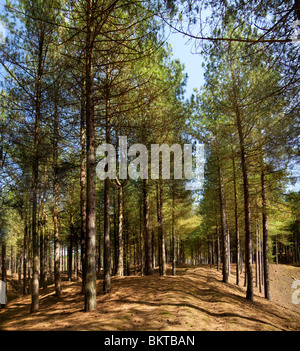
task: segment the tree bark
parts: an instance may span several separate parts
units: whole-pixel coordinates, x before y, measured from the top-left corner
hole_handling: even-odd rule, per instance
[[[233,100],[234,110],[236,121],[236,125],[238,133],[240,150],[240,156],[242,172],[243,180],[244,209],[244,213],[245,233],[245,268],[247,276],[247,287],[246,298],[251,301],[253,301],[254,294],[253,289],[253,281],[252,258],[252,244],[251,225],[250,202],[249,188],[248,171],[248,167],[246,158],[245,141],[245,137],[242,122],[242,118],[240,109],[239,105],[238,92],[238,88],[235,74],[233,66],[231,64],[231,76],[233,84]]]
[[[94,117],[93,74],[93,53],[94,49],[93,8],[93,1],[89,0],[87,3],[87,25],[86,30],[87,34],[86,39],[86,131],[87,153],[87,178],[86,225],[86,270],[85,293],[85,312],[92,311],[96,308],[97,303],[96,298],[96,268],[95,245],[96,206],[96,169],[95,146],[96,142],[95,135]]]
[[[121,182],[116,179],[116,180],[118,187],[118,254],[117,271],[117,275],[119,276],[123,276],[124,274],[123,263],[124,255],[123,234],[123,188],[127,182],[127,180],[126,179],[124,183]]]
[[[161,246],[160,251],[161,255],[160,266],[161,264],[160,270],[160,274],[164,276],[165,274],[166,276],[166,255],[165,238],[164,227],[163,206],[163,193],[162,182],[160,179],[157,184],[157,216],[158,226],[159,242]]]
[[[39,271],[40,267],[38,247],[37,218],[38,193],[39,173],[39,154],[40,134],[41,112],[42,84],[43,67],[44,59],[43,55],[44,47],[44,24],[42,24],[39,35],[38,67],[37,69],[36,86],[35,113],[34,140],[34,154],[32,168],[32,193],[33,197],[32,202],[32,231],[33,265],[32,288],[31,311],[29,312],[34,313],[39,311]]]
[[[262,205],[262,220],[263,228],[262,226],[263,232],[263,252],[264,274],[264,290],[265,298],[271,301],[270,290],[269,266],[269,258],[268,237],[268,230],[267,209],[266,187],[265,184],[265,172],[264,165],[262,165],[261,178],[261,183]]]
[[[55,291],[55,295],[60,298],[61,294],[61,283],[60,260],[60,253],[59,230],[59,179],[58,156],[58,146],[59,130],[58,111],[57,90],[55,93],[55,100],[54,123],[54,134],[53,157],[53,181],[54,203],[53,213],[54,233],[54,269]]]
[[[82,81],[81,102],[80,125],[80,136],[81,154],[80,159],[81,157],[80,172],[80,206],[81,226],[80,230],[81,230],[80,240],[81,250],[82,280],[82,293],[85,293],[86,271],[86,159],[85,161],[86,155],[86,147],[85,142],[86,144],[85,131],[85,85]]]
[[[226,207],[224,189],[222,171],[219,156],[218,157],[218,165],[219,187],[220,208],[221,216],[221,223],[222,235],[223,257],[223,281],[224,283],[228,283],[229,279],[229,273],[230,267],[229,269],[230,261],[230,245],[229,230],[226,211]]]
[[[251,227],[250,204],[249,190],[248,171],[244,142],[244,136],[241,121],[240,113],[237,108],[236,117],[237,125],[239,136],[240,150],[243,179],[244,204],[245,220],[245,261],[247,277],[247,289],[246,298],[252,302],[254,297],[253,288],[253,275],[251,258],[252,256],[252,244]]]
[[[172,235],[172,275],[176,275],[176,259],[175,240],[175,187],[173,183],[172,192],[172,229],[171,227],[172,233],[171,233]]]
[[[23,257],[23,295],[27,295],[28,294],[27,283],[27,278],[26,280],[27,272],[27,253],[28,247],[27,249],[28,237],[28,229],[27,216],[27,212],[25,212],[24,227],[24,239],[23,244],[24,242]]]
[[[103,293],[106,294],[111,291],[111,253],[110,228],[110,179],[111,178],[107,177],[104,182],[104,270]],[[110,66],[108,61],[108,64],[106,73],[105,102],[105,117],[106,125],[105,129],[106,135],[106,143],[110,144],[110,109],[110,95],[109,91],[110,81]]]
[[[236,174],[235,159],[233,155],[232,161],[233,169],[234,189],[234,198],[235,218],[235,224],[236,244],[236,285],[240,286],[240,272],[239,268],[240,264],[240,244],[239,225],[238,220],[237,193]]]
[[[148,188],[148,181],[147,179],[143,179],[143,206],[144,226],[145,248],[145,275],[152,275],[153,273],[152,251],[151,239],[150,230],[149,209]]]
[[[69,234],[69,238],[68,257],[68,280],[71,281],[72,281],[72,270],[73,256],[73,252],[74,228],[73,215],[72,212],[70,216]]]

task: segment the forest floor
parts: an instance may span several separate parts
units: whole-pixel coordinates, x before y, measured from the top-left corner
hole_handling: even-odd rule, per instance
[[[207,331],[215,330],[232,331],[242,330],[255,331],[285,331],[300,330],[300,304],[296,305],[291,302],[292,294],[295,290],[291,287],[294,280],[300,279],[300,267],[270,264],[270,269],[272,301],[267,301],[256,287],[254,303],[246,300],[243,276],[241,276],[241,287],[235,286],[235,274],[233,265],[229,284],[222,283],[222,274],[214,267],[204,266],[190,267],[186,266],[178,268],[176,276],[168,275],[164,277],[159,276],[157,272],[152,276],[113,277],[111,294],[102,295],[102,281],[98,279],[97,284],[98,293],[96,310],[88,313],[83,312],[84,299],[81,293],[81,282],[62,281],[63,294],[60,298],[54,297],[54,285],[49,286],[46,291],[40,290],[40,312],[30,315],[31,296],[17,296],[13,291],[12,285],[8,283],[8,294],[10,299],[14,297],[8,304],[6,309],[0,310],[0,330],[79,330],[116,331]]]

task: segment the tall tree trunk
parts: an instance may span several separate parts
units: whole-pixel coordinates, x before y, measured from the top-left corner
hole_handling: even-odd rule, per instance
[[[122,276],[124,275],[123,262],[124,255],[123,238],[123,191],[124,183],[121,182],[117,180],[118,190],[118,255],[117,270],[117,274],[118,276]]]
[[[98,257],[97,255],[98,261],[98,274],[97,272],[99,279],[101,275],[102,262],[101,259],[102,259],[101,254],[101,236],[102,238],[101,231],[101,217],[99,213],[98,228],[99,233],[98,240]]]
[[[77,232],[74,231],[73,243],[74,249],[74,277],[75,281],[78,281],[78,256],[79,258],[78,249],[78,239]]]
[[[27,290],[30,295],[31,291],[31,287],[32,288],[31,284],[32,270],[32,242],[31,237],[32,237],[31,233],[32,231],[32,227],[29,219],[28,226],[28,242],[27,240],[28,246],[28,267]],[[31,208],[30,211],[29,217],[31,218]]]
[[[258,258],[259,262],[258,261],[259,266],[258,271],[259,269],[259,291],[261,294],[262,290],[262,257],[261,238],[259,226],[258,224],[258,244],[259,250],[258,254],[259,254]]]
[[[220,268],[220,257],[221,259],[220,250],[220,237],[219,230],[219,226],[217,223],[216,228],[217,244],[217,269],[219,272]]]
[[[157,214],[158,228],[159,240],[161,247],[161,251],[160,249],[161,255],[161,260],[160,265],[161,263],[161,269],[160,271],[162,276],[166,275],[166,257],[165,236],[164,227],[163,206],[163,192],[162,181],[159,180],[157,184]]]
[[[139,256],[140,262],[140,268],[141,276],[145,275],[144,274],[144,249],[143,230],[143,200],[141,196],[139,206],[139,242],[140,258]]]
[[[44,290],[47,289],[48,282],[47,277],[48,279],[48,265],[47,267],[48,259],[48,250],[49,238],[48,234],[44,233],[44,247],[41,249],[44,250],[44,271],[43,288]]]
[[[269,258],[268,237],[268,231],[267,210],[266,188],[265,181],[265,171],[264,166],[262,163],[261,178],[261,184],[262,204],[262,208],[263,240],[263,250],[264,272],[264,288],[265,298],[271,301],[270,290],[269,266]]]
[[[33,259],[33,265],[32,288],[31,313],[39,312],[39,254],[38,247],[37,218],[36,220],[37,212],[37,202],[38,180],[38,161],[36,156],[35,158],[33,169],[33,195],[32,206],[33,204],[32,211],[32,237]]]
[[[235,158],[233,154],[232,161],[233,169],[234,189],[234,199],[235,219],[235,224],[236,244],[236,285],[240,286],[240,272],[239,268],[240,264],[240,250],[239,225],[238,220],[237,193],[236,174]]]
[[[73,254],[73,247],[74,231],[74,227],[73,214],[72,212],[70,216],[69,235],[69,239],[68,258],[68,280],[71,281],[72,281],[72,272]]]
[[[151,244],[152,242],[152,254],[153,270],[154,270],[156,266],[156,257],[155,253],[156,255],[155,240],[155,232],[152,228]]]
[[[46,210],[45,201],[43,200],[42,199],[41,204],[41,216],[39,228],[40,228],[40,281],[40,286],[44,289],[48,288],[47,287],[47,279],[46,281],[47,273],[47,269],[45,259],[45,245],[46,241],[45,234],[45,229],[47,217]],[[44,176],[44,183],[43,198],[45,200],[46,190],[47,179],[46,175],[47,171],[47,167],[45,165]]]
[[[110,228],[110,179],[111,178],[107,177],[104,182],[104,270],[103,293],[105,294],[111,292],[111,251]],[[105,130],[106,134],[106,143],[110,144],[110,110],[110,95],[109,91],[110,81],[110,66],[108,61],[106,74],[105,101],[105,114],[106,126]]]
[[[240,150],[243,179],[244,204],[245,220],[245,260],[247,279],[247,289],[246,298],[252,301],[254,297],[253,288],[253,282],[252,259],[251,261],[252,253],[252,244],[251,227],[250,204],[249,190],[248,171],[248,167],[246,159],[246,155],[244,143],[244,135],[241,122],[241,118],[238,108],[236,111],[236,117],[237,125],[239,136]]]
[[[172,233],[171,233],[172,235],[172,275],[176,275],[176,259],[175,240],[175,186],[173,181],[172,194],[172,229],[171,227]]]
[[[227,218],[225,198],[224,190],[223,179],[220,161],[219,156],[218,157],[218,165],[219,187],[220,206],[221,216],[221,222],[222,234],[223,256],[223,282],[228,283],[229,279],[229,275],[230,255],[229,230]]]
[[[81,248],[81,254],[82,276],[82,293],[85,293],[86,271],[86,159],[85,161],[86,156],[85,119],[85,85],[82,81],[81,102],[80,125],[80,134],[81,156],[80,175],[80,202],[81,230],[80,240]]]
[[[117,214],[116,196],[116,192],[113,192],[113,239],[114,237],[113,244],[113,258],[112,275],[116,275],[117,264],[118,256],[118,247],[117,232],[118,228],[117,223]]]
[[[32,168],[32,193],[33,197],[32,202],[32,227],[33,261],[32,293],[31,306],[30,312],[34,313],[39,311],[39,271],[40,267],[38,247],[37,218],[38,193],[39,173],[39,157],[40,131],[41,115],[42,81],[44,57],[43,58],[44,44],[44,24],[42,24],[39,35],[39,41],[38,64],[36,83],[35,115],[34,138],[34,154]]]
[[[87,157],[87,193],[86,210],[87,214],[86,223],[86,259],[85,304],[85,311],[93,311],[96,307],[96,268],[95,245],[96,206],[96,166],[95,149],[96,143],[95,134],[94,117],[93,74],[94,28],[93,29],[94,17],[93,0],[87,0],[87,25],[86,30],[87,34],[86,39],[86,127]]]
[[[219,272],[220,268],[220,263],[221,259],[220,250],[220,235],[219,224],[217,211],[217,207],[215,206],[216,209],[215,214],[216,228],[216,232],[217,248],[217,269]]]
[[[21,286],[22,274],[22,269],[21,267],[22,263],[21,254],[21,250],[19,250],[19,252],[17,254],[17,265],[18,281],[18,291],[20,294],[21,290]]]
[[[144,214],[143,212],[144,220],[144,226],[145,248],[145,274],[148,275],[152,275],[153,273],[152,251],[151,237],[150,233],[150,229],[149,208],[148,187],[148,179],[143,179],[143,204]]]
[[[245,143],[245,137],[243,128],[241,112],[239,104],[238,91],[238,86],[236,80],[236,74],[233,66],[231,61],[231,77],[233,85],[233,98],[234,110],[236,121],[236,125],[238,133],[240,150],[240,156],[242,172],[243,180],[244,207],[245,237],[245,268],[247,276],[247,287],[246,298],[252,301],[254,296],[253,289],[253,282],[252,259],[252,244],[251,225],[250,202],[249,188],[248,171],[248,167],[246,158]]]
[[[27,283],[27,278],[26,280],[27,272],[27,253],[28,247],[27,249],[28,237],[28,227],[27,216],[27,212],[25,209],[24,227],[24,239],[23,244],[24,242],[23,257],[23,295],[27,295],[28,294]]]
[[[58,154],[58,146],[59,132],[58,109],[58,93],[56,87],[55,96],[55,100],[54,123],[54,134],[53,157],[53,182],[54,204],[53,213],[54,235],[54,271],[55,289],[55,293],[57,297],[61,297],[61,283],[60,260],[60,253],[59,230],[59,177]]]

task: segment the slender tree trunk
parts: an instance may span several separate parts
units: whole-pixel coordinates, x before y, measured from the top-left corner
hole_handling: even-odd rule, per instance
[[[127,239],[126,224],[126,220],[124,219],[123,237],[123,268],[124,276],[127,276],[127,247],[128,243]]]
[[[219,272],[220,268],[220,263],[221,259],[220,250],[220,237],[219,226],[217,213],[217,211],[215,215],[216,223],[216,230],[217,246],[217,269]]]
[[[43,283],[44,281],[43,288],[44,290],[47,289],[48,282],[47,277],[48,279],[48,265],[47,267],[48,259],[48,249],[49,239],[48,234],[44,233],[44,247],[41,249],[44,250],[44,276]]]
[[[223,256],[223,282],[228,283],[229,279],[229,274],[230,256],[229,231],[226,211],[226,207],[224,191],[223,178],[222,173],[219,156],[218,157],[218,165],[219,187],[220,206],[221,216],[221,222],[222,234]]]
[[[172,275],[176,275],[176,259],[175,240],[175,188],[173,183],[172,192],[172,231]]]
[[[263,235],[263,249],[264,271],[264,288],[265,298],[271,301],[270,290],[269,266],[269,258],[268,237],[268,231],[267,210],[267,204],[265,184],[265,174],[264,165],[262,165],[261,178],[261,183],[262,205],[262,213]]]
[[[81,154],[80,177],[80,204],[81,226],[81,233],[80,237],[81,251],[82,279],[82,293],[85,293],[86,271],[86,159],[86,149],[85,126],[85,86],[84,82],[82,83],[81,100],[80,128],[80,136]]]
[[[164,207],[163,198],[163,186],[161,180],[159,183],[159,199],[160,207],[159,205],[160,211],[160,223],[162,243],[162,275],[166,276],[166,264],[167,260],[166,255],[166,244],[165,233],[164,222],[164,218],[163,205]]]
[[[155,270],[157,261],[157,249],[155,243],[156,243],[155,234],[155,232],[153,228],[152,231],[152,235],[151,239],[152,245],[152,258],[153,266],[153,270]]]
[[[87,157],[87,178],[86,225],[86,270],[85,293],[85,312],[92,311],[96,308],[97,303],[96,298],[96,268],[95,245],[96,206],[96,165],[95,150],[96,142],[95,135],[94,116],[93,73],[94,30],[93,25],[94,21],[93,16],[93,0],[89,0],[87,1],[86,54],[86,127]]]
[[[144,226],[145,248],[145,274],[148,275],[152,275],[153,273],[152,251],[151,239],[150,230],[149,208],[148,187],[148,181],[147,179],[143,179],[143,201],[144,207],[143,205],[144,211]]]
[[[118,189],[118,239],[118,257],[117,270],[117,274],[118,276],[122,276],[124,275],[123,264],[123,259],[124,255],[123,250],[123,187],[121,183]]]
[[[133,262],[134,266],[134,270],[133,274],[136,275],[137,273],[137,239],[135,236],[133,239],[134,253],[134,257]]]
[[[160,272],[162,276],[166,275],[166,259],[165,238],[164,228],[163,207],[163,196],[162,191],[163,193],[162,184],[160,180],[158,184],[157,182],[157,212],[158,230],[159,240],[161,247],[160,251],[161,253],[161,258],[160,263],[161,267]]]
[[[11,251],[10,260],[10,265],[11,277],[13,277],[14,271],[14,258],[13,247],[11,244],[11,248],[10,253]]]
[[[32,169],[32,193],[33,197],[32,202],[32,230],[33,264],[32,291],[31,308],[30,312],[34,313],[39,311],[39,273],[40,267],[38,247],[37,218],[38,193],[39,173],[39,157],[40,131],[41,115],[42,81],[44,57],[43,58],[44,44],[44,24],[42,24],[39,36],[38,68],[37,72],[36,85],[35,114],[34,139],[34,155]]]
[[[28,230],[27,215],[27,211],[25,214],[25,219],[24,236],[24,240],[23,259],[23,295],[27,295],[28,294],[27,283],[27,278],[26,280],[27,272],[27,253],[28,247],[27,249],[28,237]]]
[[[235,219],[235,224],[236,244],[236,285],[240,286],[240,269],[239,271],[240,263],[240,251],[239,224],[238,220],[237,193],[236,174],[236,172],[235,159],[233,155],[232,161],[233,169],[234,189],[234,199]]]
[[[99,228],[98,247],[98,276],[100,279],[101,273],[102,264],[101,257],[101,236],[102,238],[101,231],[101,217],[99,214],[99,220],[98,224]]]
[[[111,292],[111,252],[110,229],[110,180],[108,176],[104,182],[104,270],[103,293],[105,294]],[[110,66],[108,61],[106,76],[106,86],[105,90],[106,94],[105,101],[106,104],[105,109],[105,114],[106,126],[105,130],[106,134],[106,143],[110,144],[111,135],[110,124],[110,94],[109,90],[110,86]]]
[[[233,85],[233,97],[234,111],[236,119],[236,124],[239,138],[240,154],[243,182],[244,205],[245,239],[245,268],[247,276],[247,287],[246,298],[251,301],[253,301],[254,294],[253,291],[253,282],[252,259],[252,243],[251,226],[250,203],[249,187],[248,172],[248,167],[246,158],[245,143],[245,138],[242,121],[241,111],[240,111],[238,95],[238,88],[236,80],[236,74],[233,66],[231,63],[231,77]]]
[[[72,281],[72,271],[73,253],[73,245],[74,233],[74,229],[73,214],[71,213],[70,218],[69,235],[69,239],[68,258],[68,280],[71,281]]]
[[[113,235],[114,239],[113,252],[114,252],[113,259],[113,263],[112,274],[115,275],[116,275],[117,271],[118,259],[118,234],[117,215],[117,210],[116,197],[116,193],[114,190],[113,195]]]
[[[50,242],[50,238],[48,234],[47,238],[48,244],[48,262],[49,278],[49,284],[51,285],[53,281],[52,280],[52,274],[53,276],[52,267],[52,254],[53,256],[52,248],[52,244]]]
[[[244,202],[245,222],[245,261],[247,277],[247,289],[246,298],[252,301],[254,296],[253,289],[253,275],[251,258],[252,256],[252,242],[251,229],[250,206],[249,188],[248,173],[248,168],[246,158],[245,148],[244,143],[244,136],[242,128],[241,119],[240,115],[237,109],[236,114],[237,124],[239,136],[240,148],[241,160],[243,179]]]
[[[46,259],[47,257],[45,251],[46,240],[45,235],[45,229],[47,217],[45,203],[43,200],[41,203],[41,210],[40,231],[40,266],[41,264],[40,273],[40,286],[44,289],[48,288],[47,287],[47,274]],[[44,183],[45,181],[44,187],[43,196],[45,199],[46,185],[47,181],[46,178],[46,174],[47,170],[45,166],[45,174]]]
[[[27,290],[30,295],[31,291],[31,286],[32,268],[32,239],[31,241],[32,234],[31,236],[32,227],[30,222],[29,220],[28,227],[28,266],[27,264],[28,268]],[[31,218],[31,211],[29,217]]]
[[[78,281],[78,259],[79,255],[78,252],[78,237],[76,232],[74,232],[74,264],[74,277],[75,281]]]
[[[39,161],[35,161],[34,169],[33,184],[33,197],[32,220],[32,237],[33,259],[33,265],[32,288],[32,294],[31,309],[31,313],[39,312],[39,259],[38,244],[37,240],[38,240],[36,217],[37,213],[37,197],[36,199],[37,194],[38,168],[36,164]]]
[[[261,241],[261,237],[259,225],[258,226],[258,237],[259,257],[258,256],[259,262],[258,261],[259,266],[259,292],[262,292],[262,258]]]
[[[139,222],[140,226],[139,231],[139,238],[140,260],[140,268],[141,276],[145,275],[144,274],[144,253],[143,228],[143,214],[142,216],[143,210],[143,203],[142,205],[143,200],[141,197],[139,207]]]
[[[22,273],[22,266],[21,268],[22,262],[21,256],[21,252],[20,249],[17,255],[17,266],[18,282],[18,292],[21,293],[21,289]]]
[[[58,93],[56,89],[55,94],[55,100],[54,123],[54,134],[53,157],[53,182],[54,204],[53,213],[54,235],[54,271],[55,289],[55,293],[57,297],[61,297],[61,283],[60,260],[60,253],[59,230],[59,183],[58,148],[59,131],[58,110],[58,99],[57,97]]]
[[[125,255],[125,266],[126,276],[130,276],[130,262],[131,244],[129,239],[128,222],[125,217],[124,224],[124,228],[125,240],[126,244],[125,249],[126,254]]]
[[[40,256],[40,286],[43,287],[44,283],[44,252],[42,248],[43,248],[44,244],[44,237],[43,218],[43,203],[40,198],[39,205],[40,203],[41,212],[40,216],[38,215],[39,218],[38,223],[39,240]]]

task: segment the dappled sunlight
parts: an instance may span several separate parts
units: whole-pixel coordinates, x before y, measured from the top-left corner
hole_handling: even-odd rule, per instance
[[[232,281],[227,284],[222,283],[222,273],[207,265],[180,271],[178,276],[167,276],[163,277],[158,275],[143,277],[139,276],[119,277],[113,278],[111,294],[102,295],[102,280],[97,281],[97,309],[92,312],[84,313],[80,282],[63,282],[63,296],[56,299],[53,285],[49,287],[47,292],[41,296],[41,302],[40,311],[33,315],[29,315],[30,305],[30,300],[28,296],[18,298],[10,303],[6,311],[0,311],[0,329],[5,330],[100,330],[104,331],[121,330],[151,330],[156,331],[185,330],[189,331],[202,330],[297,330],[300,326],[300,317],[296,312],[282,305],[268,301],[256,293],[256,301],[252,303],[244,298],[245,288],[235,286],[234,281],[234,276],[230,277]],[[286,275],[285,266],[273,268]],[[277,296],[281,287],[277,286],[271,291]],[[275,282],[276,273],[272,271],[272,278]],[[295,268],[293,273],[299,273],[300,268]]]

